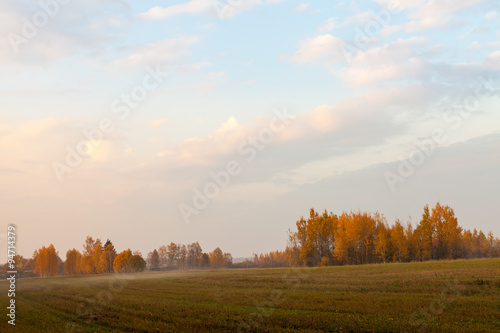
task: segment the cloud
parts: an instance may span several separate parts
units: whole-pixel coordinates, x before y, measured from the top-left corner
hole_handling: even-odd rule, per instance
[[[199,41],[199,38],[194,36],[184,36],[173,39],[167,39],[135,48],[129,56],[114,61],[114,65],[121,69],[130,70],[142,70],[148,66],[162,65],[171,64],[183,59],[190,54],[189,47]]]
[[[479,41],[475,41],[471,43],[468,47],[468,48],[472,50],[476,50],[482,47],[481,43],[477,42]]]
[[[385,0],[374,0],[385,8],[393,8],[396,10],[405,10],[421,6],[423,4],[429,0],[407,0],[403,1]]]
[[[86,58],[96,58],[115,41],[123,35],[123,28],[132,23],[130,19],[131,11],[129,6],[120,1],[107,1],[97,2],[93,1],[73,0],[70,5],[60,4],[51,15],[46,14],[38,2],[20,1],[0,3],[0,19],[5,38],[0,38],[0,63],[4,64],[25,66],[27,65],[45,67],[60,59],[69,57],[79,54]],[[36,15],[48,17],[45,24],[39,24],[35,25],[33,20]]]
[[[322,34],[332,31],[336,26],[336,22],[337,18],[335,17],[331,17],[322,23],[318,29],[318,33]]]
[[[485,64],[491,69],[499,71],[500,69],[500,51],[497,51],[492,53],[486,57]]]
[[[285,0],[268,0],[264,1],[260,0],[241,0],[237,1],[217,0],[192,0],[187,2],[166,7],[154,7],[146,12],[139,15],[142,19],[149,20],[168,19],[183,14],[198,15],[216,13],[221,18],[229,18],[248,10],[255,6],[265,4],[270,5],[279,3]]]
[[[434,17],[429,15],[429,17],[425,17],[419,20],[413,21],[405,24],[405,32],[413,32],[430,29],[437,28],[442,28],[448,26],[453,20],[449,17],[442,17],[438,16]]]
[[[155,119],[157,120],[153,120],[147,123],[147,126],[151,128],[158,128],[163,126],[169,123],[170,122],[166,119]]]
[[[350,66],[343,68],[335,73],[339,73],[345,82],[353,86],[359,86],[388,80],[405,79],[415,78],[424,75],[427,66],[426,61],[419,59],[419,53],[417,50],[427,45],[427,39],[424,37],[413,37],[406,39],[399,39],[382,46],[369,49],[364,52],[359,52],[351,61]]]
[[[420,5],[412,12],[407,16],[413,20],[405,25],[405,31],[410,32],[418,31],[437,28],[444,28],[453,25],[463,25],[466,19],[457,17],[455,13],[462,11],[489,1],[490,0],[465,0],[461,1],[443,0],[441,1],[425,1],[415,2],[413,7],[418,4]]]
[[[398,25],[384,25],[380,31],[380,36],[385,37],[386,37],[397,32],[402,30],[402,26]]]
[[[204,62],[196,63],[191,66],[191,69],[196,71],[209,66],[212,64],[208,61],[206,61]]]
[[[270,202],[277,197],[281,196],[294,190],[295,189],[287,184],[280,184],[267,181],[265,182],[253,182],[234,184],[225,189],[220,196],[216,198],[216,201],[220,201],[225,203],[232,204],[238,201],[248,203],[261,203]]]
[[[295,12],[296,11],[302,11],[306,10],[309,6],[309,4],[307,3],[300,3],[298,4],[294,7]]]
[[[214,8],[214,0],[193,0],[188,2],[174,5],[163,8],[161,7],[154,7],[147,11],[146,13],[140,14],[140,17],[147,20],[153,20],[170,18],[171,17],[182,14],[199,14],[204,13],[208,10]]]
[[[208,136],[204,137],[194,137],[186,139],[182,144],[174,148],[157,152],[157,157],[167,157],[178,165],[191,165],[195,164],[204,165],[211,164],[216,156],[223,155],[234,154],[239,144],[245,140],[246,136],[252,132],[253,127],[241,125],[235,117],[231,116],[227,121],[222,124]]]
[[[500,41],[495,41],[497,42],[490,42],[488,43],[488,47],[491,49],[495,49],[500,47]]]
[[[428,1],[422,6],[417,9],[411,16],[420,18],[431,17],[435,18],[439,17],[443,17],[469,8],[490,1],[488,0],[463,0],[459,1],[447,0],[443,0],[439,1]]]
[[[11,121],[7,119],[2,121],[2,128],[0,128],[0,154],[5,157],[2,160],[2,167],[20,172],[33,173],[38,173],[50,165],[51,157],[56,157],[55,152],[58,145],[58,136],[66,136],[69,134],[67,129],[68,119],[47,118],[28,121],[21,124]]]
[[[420,76],[425,73],[426,68],[426,62],[420,59],[414,58],[410,58],[407,62],[398,64],[384,64],[379,65],[375,68],[371,67],[359,67],[349,68],[342,72],[345,82],[352,86],[359,86],[376,83],[382,81],[402,79],[408,80]]]
[[[495,11],[491,11],[489,12],[485,15],[485,19],[487,20],[491,20],[497,17],[498,13]]]
[[[303,41],[300,48],[290,59],[290,61],[301,64],[308,62],[315,62],[322,60],[326,63],[330,63],[344,60],[340,49],[345,43],[343,39],[334,36],[330,34],[325,34]]]

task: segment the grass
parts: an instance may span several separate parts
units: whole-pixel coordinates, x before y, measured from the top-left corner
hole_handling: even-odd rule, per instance
[[[500,260],[495,259],[419,263],[288,269],[263,269],[208,271],[148,272],[133,275],[124,274],[38,279],[22,279],[17,281],[16,304],[16,327],[8,325],[5,313],[8,302],[6,281],[0,281],[0,300],[4,312],[0,325],[0,332],[245,332],[500,332]]]

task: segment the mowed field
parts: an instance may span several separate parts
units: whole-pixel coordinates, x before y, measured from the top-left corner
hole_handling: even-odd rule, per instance
[[[6,280],[0,282],[2,311],[0,332],[406,332],[500,332],[500,259],[474,260],[317,268],[150,272],[132,275],[122,274],[18,280],[16,296],[16,327],[7,324],[6,308],[8,304]]]

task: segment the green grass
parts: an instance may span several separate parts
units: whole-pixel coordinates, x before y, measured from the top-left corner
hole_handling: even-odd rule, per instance
[[[16,327],[7,324],[6,307],[8,303],[6,281],[2,281],[0,299],[3,310],[0,332],[249,332],[495,332],[500,332],[500,259],[437,262],[293,269],[261,269],[217,271],[151,272],[129,275],[108,275],[18,280],[16,297],[17,307]]]

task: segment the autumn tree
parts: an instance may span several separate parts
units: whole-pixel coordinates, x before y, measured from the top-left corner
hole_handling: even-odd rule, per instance
[[[297,234],[297,232],[292,232],[289,228],[288,233],[288,240],[287,245],[285,250],[286,256],[286,258],[288,266],[300,266],[302,262],[300,258],[300,254],[301,250],[299,240]]]
[[[130,272],[141,272],[145,270],[147,265],[146,261],[142,258],[142,256],[138,254],[135,254],[130,258],[129,265]]]
[[[435,226],[432,221],[428,205],[426,205],[423,212],[421,221],[415,231],[418,235],[417,240],[417,248],[416,250],[418,257],[417,259],[423,261],[437,258],[436,257],[436,253],[434,243],[433,245],[433,240],[435,236]]]
[[[101,253],[98,265],[98,272],[105,273],[112,273],[113,271],[113,266],[114,260],[117,254],[115,249],[113,245],[109,239],[106,242],[103,250]]]
[[[231,254],[229,253],[225,253],[223,254],[224,260],[224,267],[230,268],[231,267],[233,262],[233,258]]]
[[[350,214],[344,213],[338,218],[338,226],[335,233],[335,243],[334,256],[340,263],[349,264],[362,264],[376,261],[375,245],[376,233],[376,220],[370,214],[361,212],[355,213],[351,212]]]
[[[21,255],[20,254],[16,254],[12,259],[13,259],[15,266],[16,271],[22,273],[26,270],[26,266],[27,266],[29,260],[25,258]],[[12,270],[8,268],[8,262],[5,267],[5,270]]]
[[[115,272],[119,273],[123,273],[130,272],[131,270],[130,265],[130,261],[132,257],[132,250],[128,249],[116,255],[116,256],[113,263],[113,268]]]
[[[35,264],[35,268],[34,272],[41,277],[45,277],[54,276],[59,272],[59,262],[58,255],[52,243],[47,247],[43,247],[36,251],[35,250],[34,256]]]
[[[210,265],[210,258],[209,254],[205,253],[203,253],[202,256],[202,262],[201,267],[204,268],[208,268]]]
[[[158,270],[160,266],[160,257],[157,250],[155,248],[153,251],[148,254],[148,256],[147,263],[148,263],[151,270]]]
[[[202,266],[203,254],[202,249],[198,242],[191,244],[187,246],[187,267],[190,268],[199,268]]]
[[[143,271],[146,267],[146,262],[137,250],[133,255],[132,250],[128,249],[116,255],[113,264],[113,269],[118,273],[123,273],[138,272]]]
[[[500,249],[498,248],[497,247],[498,239],[495,238],[492,231],[491,230],[488,234],[487,238],[488,246],[488,257],[492,258],[493,257],[498,257],[500,254]]]
[[[334,235],[336,242],[335,241],[334,255],[338,262],[344,264],[354,264],[354,247],[355,247],[352,228],[350,215],[344,212],[338,219],[338,224]]]
[[[84,244],[83,245],[84,250],[82,254],[82,259],[80,265],[81,265],[80,269],[82,273],[91,274],[99,272],[99,265],[103,249],[102,243],[100,239],[94,240],[91,236],[87,236]]]
[[[375,236],[376,228],[376,222],[374,218],[368,213],[361,213],[357,212],[359,213],[353,215],[353,222],[356,227],[357,231],[355,234],[356,235],[357,247],[355,248],[355,252],[358,258],[356,262],[362,264],[375,262],[376,258],[375,251],[375,244],[376,234]]]
[[[393,241],[394,250],[393,251],[393,262],[404,262],[409,261],[409,251],[408,240],[405,233],[405,228],[399,220],[396,220],[391,230],[391,237]]]
[[[467,230],[462,233],[462,250],[464,254],[464,257],[469,259],[474,257],[474,245],[475,241],[472,232],[469,230]]]
[[[433,241],[433,246],[435,247],[436,259],[456,259],[460,257],[460,245],[462,229],[459,225],[452,208],[448,206],[441,206],[439,201],[432,210],[432,214],[430,219],[433,226],[435,226],[435,233]]]
[[[210,266],[213,268],[220,268],[224,267],[226,263],[225,262],[224,254],[220,248],[218,246],[214,251],[209,253],[210,262]]]
[[[179,245],[172,242],[167,247],[167,258],[168,266],[169,268],[173,268],[177,266],[178,262],[179,256],[180,245]]]
[[[64,268],[65,274],[70,275],[75,275],[80,273],[79,263],[81,259],[81,253],[77,250],[73,248],[72,250],[68,250],[66,254],[66,259]]]
[[[168,263],[168,251],[166,246],[164,245],[163,245],[159,247],[158,252],[160,260],[160,267],[167,267]]]
[[[283,267],[288,266],[288,262],[286,252],[282,251],[276,251],[263,254],[259,254],[261,255],[254,254],[253,266],[258,267]],[[324,264],[326,260],[323,260]]]
[[[408,256],[407,260],[410,261],[416,260],[417,249],[415,240],[414,235],[414,230],[413,226],[411,222],[407,222],[405,230],[405,235],[408,252]]]
[[[291,240],[297,243],[299,249],[299,258],[304,265],[311,266],[315,266],[324,258],[330,259],[332,257],[334,246],[334,234],[337,224],[337,216],[328,213],[325,211],[321,216],[311,207],[309,218],[306,220],[303,218],[296,222],[297,231]]]
[[[475,239],[475,249],[476,257],[487,257],[489,252],[489,248],[488,241],[483,231],[479,231],[476,236]]]
[[[391,236],[391,230],[385,222],[380,222],[377,226],[377,238],[375,247],[375,251],[378,256],[383,263],[391,262],[393,258],[393,244]]]
[[[187,249],[185,245],[180,245],[179,247],[178,245],[178,250],[177,267],[179,269],[184,270],[186,265],[187,257]]]

